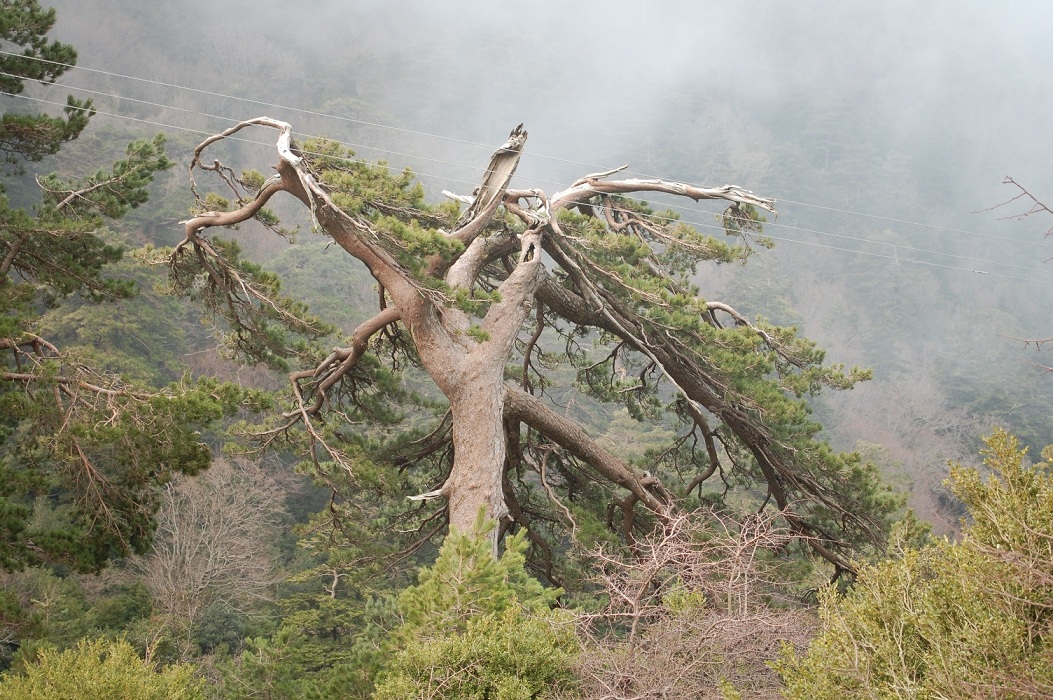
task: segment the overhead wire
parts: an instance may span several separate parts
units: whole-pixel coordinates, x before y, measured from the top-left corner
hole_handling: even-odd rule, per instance
[[[0,49],[0,55],[13,56],[58,66],[67,69],[97,74],[230,100],[290,111],[307,115],[331,119],[408,134],[488,149],[494,146],[491,144],[358,119],[335,114],[237,96],[183,85],[60,62],[38,57],[28,57],[21,54]],[[781,198],[783,202],[840,213],[944,231],[991,238],[1007,242],[1029,244],[1033,242],[996,237],[972,231],[833,207]],[[592,168],[605,167],[596,164],[539,153],[531,153],[537,158]],[[63,86],[67,89],[78,89],[123,99],[135,100],[75,86]],[[643,178],[658,178],[654,175],[628,170],[627,174],[638,175]],[[136,100],[140,102],[177,110],[182,108]],[[387,151],[392,154],[424,158],[416,155]],[[471,166],[447,161],[437,161],[464,167]],[[198,113],[204,116],[217,116]]]
[[[886,259],[898,262],[987,275],[1019,281],[1053,284],[1053,280],[1041,280],[967,268],[963,268],[910,258],[821,244],[802,240],[775,236],[765,233],[765,237],[777,241],[805,245],[854,254]],[[922,253],[948,256],[958,259],[1035,272],[1043,272],[1043,270],[987,260],[921,249],[868,239],[767,222],[766,226],[780,226],[793,230],[848,239],[866,243],[889,246],[897,251],[901,249],[908,253]],[[104,111],[93,107],[96,114],[131,121],[161,128],[168,128],[208,136],[214,135],[211,131],[176,125]],[[679,221],[697,228],[724,231],[719,225],[654,214],[647,217],[658,222]],[[417,176],[432,177],[473,187],[476,183],[447,176],[415,172]],[[66,106],[65,103],[22,95],[8,95],[13,97],[55,106]],[[270,148],[274,144],[230,135],[229,140]],[[234,119],[184,110],[200,116],[214,117],[237,123]],[[443,164],[464,165],[434,159]],[[399,168],[387,166],[391,171],[399,172]],[[709,213],[699,209],[691,209],[696,212]]]
[[[27,57],[10,51],[0,50],[0,55],[15,56],[62,67],[66,69],[86,72],[215,97],[260,106],[286,110],[307,115],[337,120],[345,122],[477,147],[491,149],[493,145],[480,142],[374,122],[313,110],[216,92],[203,89],[71,64],[35,57]],[[1011,243],[1038,247],[1053,248],[1051,244],[1000,237],[973,231],[834,207],[780,198],[781,202],[843,214],[868,218],[941,231],[981,237]],[[586,167],[602,169],[604,166],[551,155],[531,152],[532,157]],[[473,167],[467,165],[360,145],[359,147],[406,157],[419,158],[462,167]],[[628,169],[627,174],[654,179],[658,176]],[[72,86],[65,86],[69,89],[91,90]],[[174,109],[180,108],[152,103],[147,103]],[[133,99],[116,96],[120,99]]]
[[[39,61],[67,68],[129,80],[241,102],[290,111],[311,116],[326,118],[408,134],[487,149],[492,148],[491,144],[389,125],[323,112],[231,95],[197,88],[76,65],[35,58]],[[969,230],[856,211],[823,205],[780,198],[781,202],[838,213],[947,232],[980,237],[997,241],[1043,248],[1053,248],[1050,244],[1006,238]],[[368,149],[392,155],[415,158],[468,168],[473,166],[441,160],[415,154],[408,154],[365,145],[347,144],[353,147]],[[593,168],[604,168],[600,165],[539,153],[530,154],[540,159]],[[647,178],[658,179],[656,175],[629,170],[625,173]],[[18,55],[11,52],[0,50],[0,55]],[[67,88],[87,90],[77,87]]]
[[[781,237],[764,232],[759,236],[775,241],[798,244],[889,260],[898,265],[903,263],[925,266],[1002,278],[1011,280],[1053,285],[1053,278],[1044,280],[1017,276],[988,271],[942,264],[898,255],[891,255],[856,249],[843,248],[815,242]],[[634,215],[641,216],[659,222],[679,221],[695,228],[704,228],[725,232],[721,225],[689,221],[654,214],[644,215],[634,211]],[[1032,272],[1045,272],[1037,268],[1029,268],[961,256],[951,256],[974,262],[982,262],[1016,268]],[[856,240],[889,246],[898,250],[902,248],[907,252],[924,252],[917,249],[867,239],[852,238]],[[771,224],[765,223],[765,227]]]
[[[933,224],[928,224],[892,217],[848,210],[830,206],[801,202],[783,198],[779,201],[791,204],[838,213],[914,226],[924,227],[943,232],[964,234],[998,241],[1043,248],[1053,248],[1053,244],[1047,244],[1042,242],[1011,239],[958,228],[941,226]]]
[[[5,55],[34,60],[72,70],[76,70],[134,81],[161,87],[171,88],[260,106],[286,110],[307,115],[334,119],[366,126],[390,130],[395,132],[444,140],[460,144],[492,148],[492,146],[478,142],[367,121],[348,117],[237,96],[155,80],[128,75],[35,57],[27,57],[20,54],[0,49],[0,55]]]
[[[233,124],[240,123],[237,119],[176,106],[92,89],[55,82],[48,85],[68,90],[74,90],[101,97],[108,97],[127,102],[181,112],[187,114],[219,120]],[[477,169],[477,166],[456,163],[451,161],[404,153],[367,145],[340,141],[341,145],[355,149],[364,149],[386,154],[407,157],[449,165]],[[66,104],[42,100],[19,94],[10,96],[64,106]],[[99,111],[99,114],[112,117],[134,119],[134,117]],[[267,146],[274,145],[264,142],[260,142],[242,138],[231,139],[246,142]],[[16,74],[0,71],[0,76],[18,78]],[[302,134],[304,138],[311,139],[324,137],[310,134]],[[175,125],[168,125],[175,129],[183,128]],[[199,133],[211,135],[211,132],[201,131]]]
[[[912,254],[935,255],[964,261],[1033,272],[1044,273],[1043,269],[919,248],[913,246],[851,236],[773,222],[768,222],[766,226],[890,247],[896,255],[885,255],[868,251],[814,243],[797,239],[765,235],[773,240],[795,243],[909,263],[996,276],[1023,281],[1042,282],[1046,281],[1000,274],[994,272],[958,267],[909,258],[899,258],[899,250]],[[384,128],[423,136],[490,148],[484,144],[328,114],[233,96],[131,76],[66,64],[57,64],[71,68],[219,97]],[[916,226],[995,239],[999,241],[1051,247],[1026,241],[1020,241],[974,232],[824,206],[782,199],[785,203]],[[55,87],[71,90],[78,90],[91,94],[223,121],[236,124],[239,120],[166,104],[60,83],[50,83]],[[469,169],[478,167],[452,161],[396,151],[362,144],[339,142],[344,146]],[[100,115],[204,135],[212,135],[213,132],[95,109]],[[416,175],[472,186],[476,183],[447,176],[415,172]],[[64,107],[66,104],[19,94],[8,96]],[[268,147],[273,144],[239,137],[230,137],[230,140]],[[539,157],[596,168],[600,166],[537,154],[531,154]],[[718,225],[682,220],[687,224],[702,228],[721,229]],[[678,204],[678,209],[700,213],[710,213],[703,209],[689,207]],[[0,71],[0,75],[14,77],[18,76]],[[14,55],[0,49],[0,55]],[[400,169],[388,166],[393,172]],[[658,220],[661,215],[652,215]]]

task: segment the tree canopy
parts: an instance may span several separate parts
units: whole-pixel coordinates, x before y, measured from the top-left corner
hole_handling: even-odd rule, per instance
[[[5,50],[0,56],[0,93],[15,95],[23,93],[26,81],[53,82],[76,63],[77,54],[72,46],[56,41],[48,41],[47,34],[55,24],[56,14],[55,9],[42,9],[37,0],[15,0],[4,4],[0,17],[0,39],[17,51]],[[5,112],[0,119],[0,153],[8,164],[17,165],[23,160],[38,161],[47,155],[56,153],[63,143],[76,138],[87,125],[93,112],[91,100],[81,101],[70,96],[67,100],[63,118],[42,114]]]
[[[25,675],[0,674],[0,698],[7,700],[73,700],[90,697],[100,700],[124,700],[131,698],[146,700],[200,700],[206,697],[202,679],[195,677],[193,667],[188,665],[169,666],[156,670],[139,658],[134,648],[128,642],[109,642],[101,640],[83,640],[74,648],[63,651],[47,649],[41,651],[38,662],[29,666]]]
[[[305,441],[311,470],[339,492],[333,508],[380,513],[371,493],[401,489],[402,505],[383,511],[383,524],[417,522],[416,535],[434,533],[445,522],[465,532],[481,510],[503,525],[526,528],[547,572],[559,534],[605,521],[631,543],[634,533],[695,499],[722,501],[732,487],[759,508],[775,506],[796,533],[839,570],[851,569],[851,553],[881,541],[886,516],[898,505],[857,455],[837,453],[818,437],[819,425],[809,417],[808,398],[826,387],[845,390],[868,373],[824,364],[824,353],[793,329],[751,321],[726,302],[705,299],[695,281],[701,264],[738,264],[767,242],[761,233],[764,211],[774,213],[774,202],[735,185],[705,188],[665,180],[613,179],[621,169],[586,175],[556,194],[511,186],[528,133],[518,126],[494,155],[472,195],[449,194],[450,203],[430,205],[408,171],[392,175],[384,164],[369,165],[332,141],[294,142],[291,125],[264,117],[243,122],[200,143],[191,162],[192,187],[203,211],[185,222],[186,237],[169,256],[175,286],[226,320],[230,350],[248,360],[290,367],[291,402],[275,424],[248,431],[265,444],[288,438]],[[377,284],[377,313],[356,328],[347,346],[326,349],[314,343],[327,329],[281,291],[274,278],[242,260],[216,229],[257,219],[272,230],[277,224],[265,206],[279,191],[291,194],[307,208],[314,228],[364,265]],[[564,408],[575,393],[586,401],[623,404],[633,418],[668,425],[674,438],[633,466],[597,442]],[[252,126],[278,131],[276,174],[268,179],[205,157],[212,146]],[[413,366],[422,368],[444,397],[430,426],[410,436],[385,430],[407,403],[428,404],[399,386],[399,373]],[[723,241],[681,224],[673,211],[656,212],[633,194],[722,201]],[[197,179],[210,174],[230,206],[218,211],[219,193],[200,194]]]
[[[942,541],[919,547],[900,536],[889,560],[863,568],[855,587],[844,596],[829,588],[821,598],[821,629],[805,655],[786,654],[781,667],[789,698],[930,698],[1049,697],[1053,689],[1053,666],[1048,641],[1051,630],[1050,604],[1053,599],[1053,471],[1048,450],[1034,466],[1025,462],[1026,449],[1003,429],[986,438],[985,467],[991,471],[986,480],[978,470],[955,467],[950,475],[954,491],[967,504],[970,520],[959,542]]]

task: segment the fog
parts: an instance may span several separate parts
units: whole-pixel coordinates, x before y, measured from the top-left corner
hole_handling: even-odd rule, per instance
[[[1001,181],[1008,175],[1052,201],[1053,105],[1053,5],[1042,2],[777,2],[619,1],[496,3],[307,0],[299,3],[181,0],[60,0],[54,38],[75,44],[82,69],[30,94],[60,100],[78,88],[96,91],[96,128],[166,130],[183,151],[172,153],[185,162],[191,143],[240,119],[264,114],[290,121],[299,134],[327,134],[351,144],[360,155],[416,170],[429,193],[471,190],[492,150],[521,121],[531,134],[515,184],[554,191],[586,173],[630,163],[630,172],[707,184],[735,183],[779,200],[779,217],[767,228],[777,246],[746,268],[702,272],[703,295],[727,296],[754,314],[795,323],[830,349],[829,360],[876,367],[876,382],[831,407],[818,407],[841,441],[896,442],[895,459],[936,464],[961,453],[947,442],[949,433],[1027,421],[1034,441],[1047,433],[1052,380],[1028,362],[1053,363],[1027,354],[1017,338],[1053,335],[1048,313],[1053,297],[1053,243],[1041,239],[1053,220],[1002,221],[1020,209],[983,210],[1016,194]],[[701,206],[682,209],[683,218],[707,227],[713,219]],[[896,428],[887,414],[908,415],[918,405],[912,427]],[[271,145],[259,145],[260,164],[274,159]],[[930,386],[923,397],[906,398],[908,389]]]
[[[498,143],[513,126],[524,121],[531,134],[529,153],[606,166],[639,153],[640,146],[660,128],[670,141],[692,138],[663,118],[680,95],[725,103],[763,124],[773,143],[798,140],[801,111],[849,104],[844,116],[860,123],[880,122],[881,134],[866,134],[879,150],[923,154],[934,143],[958,144],[942,170],[960,174],[963,164],[978,177],[971,189],[997,197],[1000,177],[1010,171],[1038,187],[1050,181],[1033,153],[1048,152],[1053,50],[1046,33],[1053,9],[1043,2],[975,3],[755,3],[735,7],[713,2],[536,2],[521,8],[492,3],[354,2],[323,0],[301,3],[180,1],[137,3],[106,0],[54,2],[60,16],[54,35],[77,45],[83,66],[316,111],[332,100],[351,97],[368,104],[380,123],[488,145]],[[134,97],[141,85],[81,73],[68,76],[66,82],[110,87],[114,93]],[[558,177],[571,168],[527,161],[534,177]],[[234,118],[255,114],[254,106],[225,100],[220,113]],[[431,137],[401,148],[423,156],[443,143]],[[480,154],[465,147],[456,162],[469,163]],[[187,100],[186,91],[164,90],[170,102]],[[303,122],[296,113],[272,115]],[[341,123],[330,121],[328,132],[341,131]]]
[[[630,163],[634,172],[714,184],[729,180],[786,200],[962,228],[995,226],[995,217],[979,218],[970,213],[1002,199],[1001,176],[1011,173],[1040,192],[1053,189],[1038,154],[1049,153],[1052,49],[1041,32],[1053,10],[1041,3],[976,4],[891,2],[872,6],[832,2],[760,3],[731,8],[719,3],[539,2],[524,10],[486,4],[315,1],[294,7],[268,2],[128,2],[89,0],[56,3],[60,19],[54,34],[80,48],[82,66],[267,103],[263,105],[79,71],[66,77],[64,83],[181,108],[183,113],[138,111],[133,116],[212,132],[231,122],[195,116],[198,111],[235,120],[263,112],[292,122],[299,133],[322,133],[348,141],[365,157],[414,166],[431,190],[471,188],[490,150],[517,124],[524,121],[531,135],[518,184],[555,189],[588,170]],[[841,162],[837,180],[872,192],[831,191],[810,168]],[[891,161],[902,165],[873,189],[874,166]],[[128,115],[129,105],[95,96],[100,109]],[[917,201],[905,203],[889,184],[913,191]],[[329,120],[271,104],[341,116]],[[844,158],[847,149],[865,150],[868,158]],[[790,167],[772,160],[780,148]],[[784,204],[779,211],[787,221],[794,207]],[[363,121],[420,133],[366,126]]]

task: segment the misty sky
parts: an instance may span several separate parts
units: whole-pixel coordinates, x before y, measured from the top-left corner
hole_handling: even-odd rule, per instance
[[[1053,221],[1000,222],[1005,211],[975,213],[1015,194],[1000,183],[1009,174],[1052,201],[1053,108],[1053,2],[895,1],[875,2],[814,1],[733,3],[691,0],[500,3],[306,0],[294,4],[257,0],[56,0],[59,18],[53,37],[76,45],[82,69],[62,77],[62,85],[30,93],[62,101],[75,87],[90,89],[101,113],[92,128],[166,130],[174,158],[185,163],[193,144],[239,120],[264,114],[291,122],[298,134],[327,134],[350,145],[363,157],[414,168],[431,196],[445,189],[470,193],[492,151],[520,121],[531,133],[515,185],[555,191],[583,174],[631,163],[631,172],[717,186],[730,181],[779,200],[779,217],[766,228],[778,246],[743,270],[706,272],[703,294],[728,294],[747,311],[798,324],[832,352],[829,359],[877,367],[879,380],[921,367],[957,401],[981,405],[984,392],[1041,391],[1053,382],[1037,380],[1015,338],[1052,334],[1053,242],[1041,238]],[[264,170],[274,159],[272,135],[265,134],[254,148],[251,166]],[[714,223],[702,206],[683,209],[684,218],[702,228]],[[976,377],[991,381],[972,395],[952,395]],[[1033,397],[1012,397],[1001,404],[1028,407]],[[867,401],[867,387],[852,393]]]
[[[150,38],[152,59],[121,52],[121,22],[107,22],[129,3],[112,0],[68,0],[54,3],[61,15],[54,36],[72,41],[81,52],[80,65],[154,79],[150,64],[217,58],[215,72],[163,70],[166,82],[236,94],[246,71],[259,70],[255,99],[314,110],[321,104],[294,104],[302,81],[324,83],[336,98],[341,87],[358,99],[384,104],[384,123],[494,145],[518,122],[525,122],[532,136],[527,152],[607,166],[632,154],[653,128],[671,129],[661,118],[674,94],[685,91],[714,95],[756,112],[776,141],[781,137],[778,115],[802,100],[831,101],[839,96],[857,106],[859,119],[878,119],[890,125],[885,138],[907,144],[923,141],[928,132],[956,133],[972,148],[971,166],[989,168],[988,191],[1008,172],[1053,191],[1045,162],[1053,144],[1046,124],[1053,105],[1053,42],[1047,40],[1053,6],[1043,2],[823,2],[730,4],[715,2],[535,2],[525,6],[485,3],[313,0],[301,3],[183,0],[145,3],[131,15],[155,14],[166,19]],[[397,84],[370,84],[370,64],[399,65]],[[286,66],[301,61],[303,72],[259,81],[279,57]],[[247,117],[260,108],[231,104],[226,113]],[[130,95],[135,85],[114,83],[115,90]],[[441,147],[434,139],[413,144],[416,148]],[[553,166],[540,170],[538,177],[565,172]]]
[[[1053,198],[1053,178],[1047,165],[1053,146],[1053,46],[1045,30],[1053,19],[1053,5],[1043,2],[761,2],[733,5],[715,2],[535,2],[523,7],[496,3],[312,0],[294,5],[263,0],[153,0],[59,0],[55,36],[78,47],[82,69],[63,76],[64,85],[94,89],[99,110],[169,125],[183,147],[240,119],[265,114],[292,122],[298,134],[327,134],[353,145],[361,156],[414,167],[431,194],[444,189],[470,191],[491,151],[521,121],[531,133],[516,185],[555,190],[585,173],[630,162],[632,172],[711,185],[732,182],[779,199],[783,240],[813,237],[811,245],[857,249],[849,239],[818,238],[806,230],[838,231],[865,238],[892,227],[911,246],[959,245],[937,240],[938,228],[906,230],[892,219],[1032,241],[1020,248],[962,236],[965,257],[1001,259],[1035,268],[1034,277],[1053,276],[1038,222],[1007,226],[994,214],[974,214],[1011,194],[1000,182],[1008,173]],[[970,260],[936,259],[941,264],[1023,277]],[[182,110],[162,110],[106,96],[130,97]],[[274,158],[270,145],[260,144],[258,168]],[[853,214],[832,218],[836,209],[885,217],[874,221]],[[106,75],[117,73],[170,84],[161,86]],[[1053,284],[1036,287],[1044,299],[1053,296]],[[63,100],[66,87],[45,93]],[[102,115],[98,125],[122,120]]]

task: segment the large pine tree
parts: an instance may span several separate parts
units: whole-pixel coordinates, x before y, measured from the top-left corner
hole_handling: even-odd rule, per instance
[[[817,437],[819,425],[810,419],[807,398],[824,387],[847,388],[867,373],[824,364],[824,353],[794,331],[749,320],[726,302],[704,299],[694,280],[700,265],[740,263],[760,244],[761,210],[774,211],[773,202],[736,186],[701,188],[665,180],[612,179],[619,170],[587,175],[555,194],[510,185],[528,134],[518,127],[495,153],[476,192],[440,206],[429,205],[411,175],[362,162],[333,142],[294,143],[290,125],[260,117],[237,125],[197,146],[191,168],[196,177],[213,176],[234,203],[223,211],[209,206],[186,222],[186,238],[170,255],[175,285],[226,319],[230,349],[252,361],[293,367],[291,403],[273,425],[254,434],[266,444],[289,436],[306,441],[310,471],[338,490],[332,509],[361,548],[376,549],[371,524],[425,538],[450,526],[467,532],[481,510],[507,527],[526,528],[540,568],[548,574],[565,532],[602,531],[604,522],[627,539],[700,499],[721,502],[734,486],[739,508],[777,508],[793,531],[839,570],[850,569],[852,553],[881,539],[885,517],[895,504],[856,455],[838,454]],[[257,218],[274,227],[265,205],[281,191],[303,202],[316,229],[369,270],[379,289],[377,314],[357,327],[346,347],[318,348],[306,342],[319,326],[294,301],[281,296],[275,279],[236,257],[237,250],[212,232]],[[664,424],[672,437],[641,464],[631,464],[574,419],[570,406],[584,401],[620,403],[638,421]],[[272,178],[237,171],[205,154],[214,144],[254,126],[279,131],[277,172]],[[442,395],[433,425],[407,437],[404,423],[391,432],[399,375],[408,365],[422,368]],[[704,235],[628,196],[639,193],[723,202],[724,241]]]

